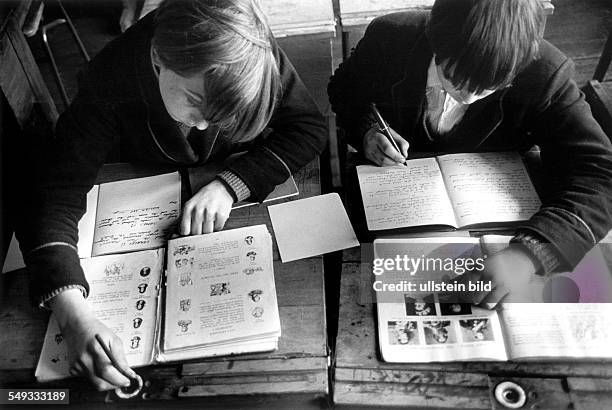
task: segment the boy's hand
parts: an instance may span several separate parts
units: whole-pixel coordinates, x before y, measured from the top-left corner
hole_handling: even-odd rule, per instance
[[[363,145],[363,151],[366,158],[380,166],[389,166],[403,164],[406,160],[408,156],[409,143],[396,132],[390,128],[393,138],[401,151],[401,155],[397,151],[381,131],[379,127],[375,126],[365,133]]]
[[[473,292],[469,295],[471,303],[493,309],[502,299],[506,302],[516,301],[529,302],[531,297],[531,287],[542,278],[536,275],[538,267],[531,256],[522,248],[515,246],[511,246],[488,257],[485,261],[485,268],[483,272],[472,272],[465,277],[473,283],[477,281],[487,283],[492,282],[492,290]]]
[[[234,201],[233,197],[222,182],[215,180],[202,188],[184,205],[180,225],[180,231],[181,235],[197,235],[222,230],[230,214],[232,205]]]
[[[67,342],[71,365],[70,370],[71,374],[87,377],[99,391],[114,389],[118,387],[126,387],[130,385],[130,379],[125,376],[136,377],[136,373],[127,365],[122,342],[112,331],[96,318],[83,297],[80,290],[71,289],[61,293],[51,300],[51,306],[58,321],[61,330]],[[100,335],[119,368],[115,367],[96,338],[96,334]]]

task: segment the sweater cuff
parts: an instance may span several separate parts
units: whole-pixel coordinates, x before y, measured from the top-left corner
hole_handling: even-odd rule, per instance
[[[57,296],[61,293],[68,290],[72,289],[76,289],[80,290],[82,294],[85,299],[87,298],[88,294],[87,290],[83,286],[76,284],[72,285],[67,285],[57,289],[47,294],[42,296],[38,305],[39,308],[45,309],[49,310],[49,303],[53,298]]]
[[[217,175],[217,176],[226,186],[230,188],[230,193],[232,193],[236,202],[245,200],[251,196],[250,190],[243,180],[235,174],[229,170],[225,170]]]
[[[518,232],[512,239],[510,242],[515,244],[519,244],[526,248],[536,260],[540,262],[541,268],[536,274],[543,275],[554,272],[561,264],[561,261],[554,250],[551,244],[545,242],[536,234],[525,232]]]

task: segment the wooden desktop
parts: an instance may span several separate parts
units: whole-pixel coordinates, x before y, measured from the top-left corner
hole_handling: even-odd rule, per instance
[[[328,389],[328,356],[322,257],[315,257],[289,263],[281,263],[274,242],[274,266],[282,333],[278,350],[272,352],[231,357],[220,357],[137,369],[145,381],[145,387],[135,401],[146,408],[165,407],[172,404],[158,400],[172,400],[181,403],[190,399],[194,402],[233,406],[257,404],[266,408],[277,403],[299,403],[316,408],[325,405]],[[118,400],[113,394],[95,392],[85,379],[73,379],[45,384],[35,383],[34,372],[44,336],[48,314],[30,306],[28,302],[27,278],[23,270],[2,275],[0,282],[0,349],[3,353],[0,358],[0,384],[5,388],[70,388],[70,403],[92,404]],[[273,234],[266,206],[261,205],[234,210],[225,229],[265,223]],[[307,166],[294,177],[301,193],[290,201],[320,194],[319,165],[317,160]],[[103,172],[100,178],[107,181],[113,178]],[[143,176],[136,173],[131,173],[130,177]]]

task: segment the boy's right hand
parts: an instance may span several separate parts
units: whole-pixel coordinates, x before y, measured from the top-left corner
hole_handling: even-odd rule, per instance
[[[363,145],[363,151],[366,158],[380,166],[385,166],[400,165],[404,163],[408,156],[409,143],[395,131],[390,128],[393,138],[401,151],[401,155],[397,151],[381,131],[379,127],[375,126],[365,133]]]
[[[85,301],[80,290],[76,289],[70,289],[59,294],[50,301],[51,308],[56,316],[61,330],[68,344],[71,374],[83,376],[89,379],[96,388],[101,391],[114,389],[118,387],[125,387],[130,385],[130,380],[126,375],[136,378],[136,374],[128,365],[124,354],[122,341],[110,329],[97,319]],[[119,368],[115,367],[96,338],[97,333],[108,348]]]

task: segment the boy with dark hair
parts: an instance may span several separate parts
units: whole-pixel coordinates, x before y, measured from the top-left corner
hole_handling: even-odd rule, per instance
[[[487,260],[486,273],[497,283],[527,284],[536,275],[571,269],[612,227],[612,149],[610,141],[593,118],[583,96],[572,79],[573,63],[556,48],[542,39],[543,15],[539,0],[437,0],[430,13],[397,13],[374,19],[349,59],[335,71],[328,88],[330,100],[351,145],[362,151],[366,158],[381,166],[403,163],[408,155],[408,149],[424,152],[444,152],[527,151],[535,145],[539,146],[548,189],[542,198],[543,206],[531,219],[518,227],[513,242],[521,245],[499,252]],[[380,131],[370,105],[373,101],[389,124],[401,154],[396,150]],[[492,293],[477,295],[474,302],[498,302],[508,290],[499,285]]]

